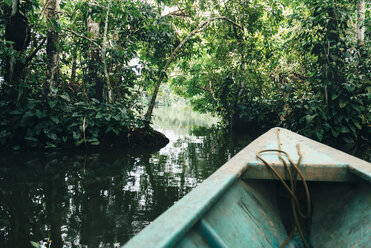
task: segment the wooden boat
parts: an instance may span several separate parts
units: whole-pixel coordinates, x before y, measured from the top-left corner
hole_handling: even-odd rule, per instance
[[[286,242],[285,247],[371,247],[371,164],[367,162],[282,128],[273,128],[251,143],[207,179],[128,242],[124,247],[279,247]],[[294,162],[301,157],[297,150],[298,143],[302,157],[299,167],[304,177],[310,193],[310,207],[312,211],[309,219],[299,221],[305,224],[301,230],[306,241],[301,240],[295,230],[295,225],[290,223],[290,202],[294,202],[290,198],[286,199],[287,194],[271,168],[255,156],[260,150],[277,149],[279,143],[281,144],[279,148],[287,152]],[[289,172],[284,168],[284,164],[274,151],[259,153],[262,158],[266,161],[288,182]],[[298,175],[297,192],[305,184]],[[287,239],[291,232],[291,238]]]

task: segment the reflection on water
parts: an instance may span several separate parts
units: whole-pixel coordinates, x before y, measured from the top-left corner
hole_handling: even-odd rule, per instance
[[[0,247],[31,247],[31,241],[35,246],[50,247],[118,247],[124,243],[211,174],[231,157],[251,141],[248,135],[235,136],[210,127],[214,120],[208,116],[200,116],[188,110],[176,110],[163,109],[158,111],[154,123],[155,128],[165,133],[170,139],[170,143],[158,152],[150,154],[143,151],[135,151],[125,152],[117,150],[87,152],[79,151],[74,152],[28,153],[1,154],[0,161]]]

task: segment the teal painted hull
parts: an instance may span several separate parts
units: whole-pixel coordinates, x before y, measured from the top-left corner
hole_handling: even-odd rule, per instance
[[[277,142],[274,137],[277,128],[271,130],[256,140],[234,157],[211,176],[158,218],[130,241],[123,247],[280,247],[285,241],[293,227],[290,217],[290,200],[280,183],[266,166],[256,159],[256,153],[264,149],[277,148]],[[295,145],[300,144],[303,155],[303,159],[300,167],[307,180],[311,196],[312,216],[302,224],[306,242],[313,247],[371,247],[371,164],[296,134],[284,129],[280,129],[281,134],[282,149],[288,152],[297,161]],[[282,163],[277,159],[277,154],[266,154],[264,158],[270,161],[283,177],[287,176],[284,171]],[[303,240],[295,234],[286,247],[304,247]]]
[[[238,180],[231,188],[215,205],[181,240],[176,246],[181,247],[280,247],[287,237],[290,230],[286,232],[279,205],[277,186],[275,182],[250,181]],[[356,185],[352,184],[326,183],[322,182],[318,184],[311,185],[312,198],[314,207],[311,222],[306,233],[307,240],[314,247],[370,247],[371,215],[371,193],[370,186],[364,183]],[[285,247],[304,247],[299,235]]]

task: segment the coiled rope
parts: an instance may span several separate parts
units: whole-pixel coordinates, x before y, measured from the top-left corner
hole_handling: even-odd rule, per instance
[[[285,241],[281,246],[281,248],[285,247],[289,242],[293,236],[296,228],[299,233],[304,244],[306,248],[310,248],[306,241],[299,222],[299,216],[305,219],[310,218],[311,214],[311,206],[310,195],[308,187],[304,176],[300,170],[299,166],[301,161],[302,157],[299,144],[296,145],[297,152],[299,156],[299,158],[296,164],[293,162],[288,153],[282,150],[281,149],[281,143],[280,139],[279,134],[280,129],[277,129],[278,149],[268,149],[260,151],[256,154],[256,157],[261,160],[264,164],[270,168],[275,175],[280,181],[291,197],[291,202],[293,213],[294,220],[295,224],[291,232]],[[290,186],[284,181],[283,177],[279,174],[275,168],[259,155],[265,152],[278,152],[279,159],[281,160],[289,176]],[[300,204],[297,198],[296,192],[297,177],[298,173],[303,183],[306,195],[307,207],[307,211],[305,215],[301,210]],[[288,160],[292,167],[290,168],[288,164],[281,154],[285,154]],[[291,168],[294,169],[292,174]]]

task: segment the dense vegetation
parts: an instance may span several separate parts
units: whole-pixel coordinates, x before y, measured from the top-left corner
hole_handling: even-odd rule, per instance
[[[0,144],[5,147],[16,149],[23,147],[53,147],[72,144],[85,144],[96,145],[115,141],[121,143],[130,142],[130,138],[136,130],[148,128],[157,94],[162,84],[169,81],[176,93],[189,99],[194,108],[202,112],[209,112],[220,116],[227,125],[253,125],[265,128],[279,125],[302,133],[315,139],[351,144],[368,140],[371,115],[370,52],[370,5],[363,0],[352,1],[318,0],[281,0],[225,1],[203,0],[198,1],[174,0],[161,1],[97,0],[66,1],[54,0],[5,0],[1,3],[0,56],[1,69],[0,94]],[[141,98],[146,95],[153,96],[145,116]]]
[[[198,110],[215,112],[232,125],[251,123],[264,127],[283,126],[317,139],[337,140],[339,142],[354,143],[367,137],[371,106],[370,63],[370,30],[366,28],[366,34],[362,33],[363,21],[355,1],[328,1],[291,1],[290,3],[282,1],[227,1],[224,6],[215,7],[216,14],[233,18],[243,29],[226,24],[213,23],[208,29],[198,35],[201,42],[197,42],[190,48],[189,57],[180,59],[176,67],[178,74],[172,79],[172,83],[180,93],[192,98],[192,103]],[[366,9],[365,27],[369,26],[369,9]]]

